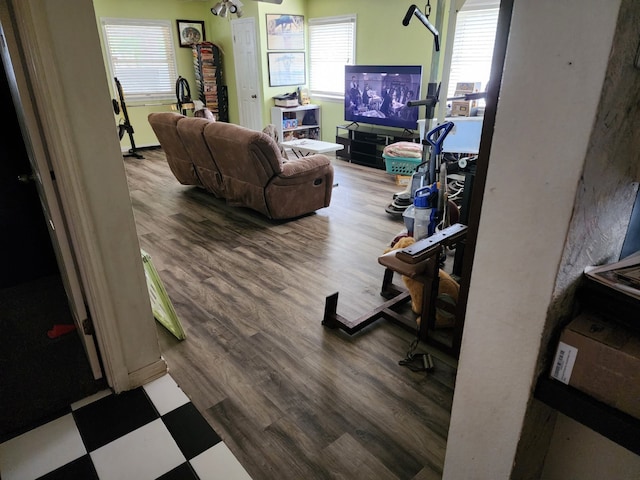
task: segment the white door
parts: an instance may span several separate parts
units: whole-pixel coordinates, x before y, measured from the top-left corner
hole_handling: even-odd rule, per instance
[[[262,116],[261,84],[259,79],[256,34],[256,27],[254,17],[244,19],[235,19],[231,21],[233,44],[233,52],[235,64],[236,82],[238,100],[240,124],[245,127],[260,131],[264,128]]]
[[[19,44],[14,32],[4,3],[0,3],[0,33],[2,40],[1,59],[4,65],[11,92],[23,134],[23,138],[28,155],[44,214],[48,224],[50,235],[76,327],[84,346],[94,378],[101,378],[102,374],[97,351],[85,304],[79,275],[63,213],[59,201],[58,193],[54,178],[54,173],[49,163],[34,107],[34,103],[30,96],[29,82],[26,76],[27,70],[18,49]]]

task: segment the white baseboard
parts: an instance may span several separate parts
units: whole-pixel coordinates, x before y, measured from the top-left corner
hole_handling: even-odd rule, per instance
[[[155,148],[160,148],[162,147],[158,144],[147,144],[143,145],[138,145],[136,146],[136,150],[150,149]],[[121,147],[121,152],[124,154],[129,153],[130,148],[132,147],[123,147],[125,146]]]

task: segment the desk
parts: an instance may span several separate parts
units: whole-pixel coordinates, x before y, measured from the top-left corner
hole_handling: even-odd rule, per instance
[[[286,148],[290,148],[298,158],[310,155],[311,154],[321,154],[333,152],[343,149],[343,145],[339,144],[309,139],[299,139],[295,140],[282,142],[280,143]]]
[[[442,145],[442,152],[449,153],[470,154],[468,155],[478,154],[481,134],[484,117],[447,117],[445,121],[452,121],[454,124],[454,128],[446,137]],[[425,119],[418,120],[420,134],[420,138],[424,139]]]

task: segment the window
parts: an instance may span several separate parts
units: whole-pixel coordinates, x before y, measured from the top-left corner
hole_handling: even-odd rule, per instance
[[[453,97],[457,82],[481,82],[481,91],[485,90],[489,80],[499,9],[499,2],[483,0],[468,0],[457,16],[447,97]]]
[[[355,65],[355,40],[356,18],[355,14],[346,16],[309,19],[309,56],[310,90],[312,95],[344,97],[344,65]]]
[[[118,78],[127,100],[137,102],[174,99],[177,76],[171,22],[162,20],[150,20],[103,18],[101,20],[111,76]]]

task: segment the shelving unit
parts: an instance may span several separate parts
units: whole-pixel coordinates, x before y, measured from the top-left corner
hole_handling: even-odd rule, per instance
[[[271,122],[276,128],[281,141],[287,141],[304,138],[315,139],[320,139],[321,110],[319,106],[310,104],[293,107],[272,107],[271,112]],[[309,121],[309,116],[313,116],[316,121]],[[304,120],[307,115],[307,121]]]
[[[598,401],[578,390],[555,380],[543,376],[538,379],[534,394],[536,398],[551,407],[634,453],[640,455],[640,420]]]
[[[385,146],[394,143],[402,141],[419,142],[420,138],[418,133],[410,133],[406,131],[387,129],[366,125],[351,124],[349,125],[340,125],[336,127],[336,142],[344,146],[343,150],[336,152],[337,156],[350,160],[351,162],[380,169],[385,169],[385,164],[382,154]]]
[[[197,95],[192,96],[203,102],[208,109],[215,115],[217,121],[228,122],[228,100],[227,87],[223,84],[222,55],[220,50],[216,45],[206,42],[194,44],[193,49],[194,64],[196,80]]]
[[[640,455],[640,420],[599,401],[575,388],[550,378],[546,372],[538,378],[534,394],[537,399],[567,416],[577,421],[632,452]],[[637,320],[640,301],[591,280],[584,280],[577,292],[577,299],[582,309],[587,309],[608,320],[619,323],[636,332],[640,332],[640,325]]]

